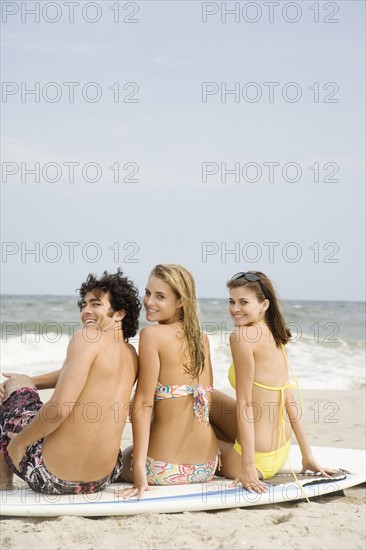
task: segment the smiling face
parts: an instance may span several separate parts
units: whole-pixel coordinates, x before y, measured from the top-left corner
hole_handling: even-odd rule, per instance
[[[229,312],[234,322],[235,326],[246,326],[259,322],[265,318],[265,312],[268,307],[270,301],[266,300],[259,302],[256,293],[251,289],[244,286],[238,286],[238,287],[230,289],[229,308]]]
[[[152,276],[148,280],[143,303],[146,310],[146,319],[151,322],[156,322],[164,324],[172,323],[182,318],[182,310],[181,301],[173,291],[169,284],[166,283],[158,277]]]
[[[96,295],[94,292],[87,292],[81,305],[81,320],[84,326],[84,327],[93,326],[100,330],[104,331],[113,328],[120,328],[120,322],[124,316],[124,312],[116,312],[111,308],[109,292]]]

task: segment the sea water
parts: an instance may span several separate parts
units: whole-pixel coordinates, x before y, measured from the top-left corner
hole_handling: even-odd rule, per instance
[[[292,334],[292,338],[287,347],[287,353],[293,369],[303,389],[342,389],[365,388],[365,311],[363,303],[353,302],[283,301],[283,309],[286,323]],[[75,330],[81,328],[76,297],[60,296],[7,296],[2,296],[1,312],[2,372],[16,372],[31,375],[39,374],[60,368],[64,361],[67,345]],[[202,327],[209,336],[215,387],[224,391],[229,389],[227,373],[231,360],[229,337],[233,325],[227,310],[227,299],[201,299]],[[143,310],[141,316],[140,328],[147,326]],[[137,348],[139,335],[129,341]]]

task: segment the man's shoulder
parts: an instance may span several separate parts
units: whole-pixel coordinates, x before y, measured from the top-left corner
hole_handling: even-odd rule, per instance
[[[101,341],[103,333],[95,327],[91,326],[85,328],[85,327],[74,332],[72,337],[69,342],[69,345],[85,346],[94,344],[94,345]]]
[[[137,352],[135,348],[132,344],[128,343],[127,344],[126,343],[127,347],[127,348],[131,354],[134,358],[139,356],[138,355]]]
[[[135,346],[131,345],[133,344],[127,343],[126,345],[128,350],[133,354],[131,355],[137,355],[137,352]]]

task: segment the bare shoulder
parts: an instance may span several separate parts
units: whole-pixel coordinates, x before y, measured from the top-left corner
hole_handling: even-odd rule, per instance
[[[101,341],[102,333],[97,328],[93,327],[88,327],[76,331],[73,335],[69,342],[69,347],[80,347],[89,346],[93,344],[96,345]]]
[[[129,352],[131,355],[133,363],[135,367],[138,367],[138,355],[136,350],[134,346],[133,345],[128,343],[127,346],[127,348]]]
[[[241,332],[240,327],[236,327],[234,331],[231,332],[229,339],[230,344],[232,345],[237,344],[240,340],[241,336]]]
[[[231,348],[239,348],[246,351],[249,351],[253,349],[253,346],[258,339],[257,328],[249,326],[244,327],[236,327],[234,331],[230,335],[229,339]]]
[[[157,325],[152,325],[148,327],[143,328],[140,333],[140,341],[149,342],[160,340],[164,335],[166,332],[166,327],[163,325],[155,324]]]
[[[132,344],[128,343],[127,342],[127,347],[129,351],[133,357],[134,358],[138,359],[138,355],[136,350],[134,346]]]
[[[139,367],[139,360],[137,352],[134,346],[133,345],[128,343],[127,346],[129,352],[130,352],[132,359],[133,367],[135,372],[135,376],[136,378],[138,373]]]
[[[73,343],[75,341],[79,341],[82,336],[83,338],[83,335],[84,329],[80,329],[74,332],[73,331],[72,337],[70,339],[70,343]]]
[[[203,331],[202,332],[202,343],[206,352],[210,352],[210,343],[208,335]]]

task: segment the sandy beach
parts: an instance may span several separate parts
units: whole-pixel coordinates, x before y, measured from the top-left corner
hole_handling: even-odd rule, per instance
[[[59,517],[50,519],[34,518],[1,518],[0,540],[2,549],[81,549],[85,550],[114,549],[209,549],[281,549],[285,548],[314,549],[365,549],[365,484],[337,494],[319,498],[311,502],[288,503],[248,508],[241,508],[216,512],[187,512],[179,514],[153,514],[124,517],[100,518]],[[304,418],[310,443],[314,445],[360,449],[365,449],[365,403],[363,391],[318,391],[304,391],[305,412]],[[123,437],[122,449],[131,442],[131,430],[128,424]],[[325,466],[341,467],[335,454],[333,463]]]

